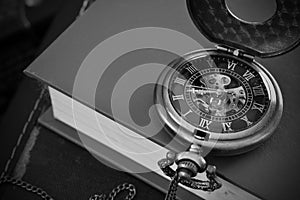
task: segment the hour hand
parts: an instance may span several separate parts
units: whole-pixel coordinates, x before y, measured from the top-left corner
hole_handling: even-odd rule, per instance
[[[209,104],[206,103],[203,99],[199,98],[195,98],[192,100],[196,102],[197,101],[202,104],[203,108],[204,106],[206,110],[207,109],[209,108]]]

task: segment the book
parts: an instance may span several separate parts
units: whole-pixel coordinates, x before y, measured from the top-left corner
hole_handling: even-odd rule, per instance
[[[39,123],[50,129],[78,145],[86,149],[90,152],[103,163],[115,169],[123,170],[129,172],[132,170],[138,170],[144,173],[130,173],[135,176],[156,188],[164,192],[167,192],[169,182],[169,178],[163,174],[161,170],[151,170],[151,168],[157,169],[156,165],[157,161],[168,151],[165,149],[150,156],[138,156],[129,153],[125,149],[117,150],[110,146],[110,141],[102,134],[98,131],[94,124],[87,125],[86,120],[81,123],[77,122],[75,126],[72,116],[67,116],[65,109],[61,110],[59,106],[54,109],[51,106],[39,119]],[[216,192],[209,193],[198,190],[192,190],[185,187],[179,187],[177,194],[179,199],[227,199],[259,199],[259,198],[228,181],[222,179],[222,188]],[[105,125],[104,129],[106,134],[122,134],[118,128],[116,130],[116,122],[98,113],[99,118]],[[138,150],[146,147],[140,147],[141,145],[132,140],[123,140],[123,138],[116,138],[123,145],[127,145],[131,148],[135,148]],[[157,148],[157,144],[148,140],[149,141],[142,144],[149,148]],[[66,116],[65,121],[56,119],[55,116],[65,115]],[[205,179],[204,174],[197,176],[201,179]],[[62,100],[73,100],[65,96],[67,98]],[[131,132],[132,135],[137,133]],[[70,102],[64,102],[70,104]],[[94,112],[91,109],[90,112]],[[110,130],[106,130],[107,127]]]
[[[150,119],[149,112],[153,104],[153,99],[155,84],[150,83],[137,88],[130,99],[118,99],[112,107],[113,92],[120,79],[138,65],[154,62],[166,65],[179,56],[177,54],[151,48],[136,49],[121,55],[110,64],[101,77],[96,74],[90,74],[82,80],[88,82],[94,78],[101,78],[96,88],[83,87],[75,91],[78,75],[82,66],[88,61],[89,56],[95,54],[95,49],[114,36],[123,36],[119,33],[129,33],[133,30],[138,31],[155,27],[154,31],[163,29],[170,33],[178,32],[188,36],[199,43],[204,48],[210,48],[215,45],[202,35],[194,25],[189,15],[185,1],[159,0],[155,1],[137,0],[124,1],[98,1],[81,17],[74,23],[45,51],[27,68],[26,73],[30,76],[38,79],[49,86],[54,111],[54,117],[73,127],[72,120],[73,112],[67,111],[70,107],[70,100],[80,108],[76,116],[84,119],[85,127],[90,128],[90,115],[84,116],[83,113],[96,110],[99,115],[105,119],[114,119],[121,127],[139,135],[146,136],[155,145],[162,145],[167,143],[172,139],[163,128],[158,134],[153,136],[150,131],[142,131],[132,124],[133,121],[142,127],[148,124]],[[300,48],[294,48],[293,50],[281,56],[270,58],[255,58],[258,62],[263,63],[279,83],[283,92],[285,105],[282,120],[273,137],[256,150],[238,156],[224,157],[215,157],[209,154],[206,158],[207,162],[217,166],[218,174],[223,181],[228,180],[235,185],[246,194],[254,198],[275,199],[291,198],[299,195],[298,184],[299,177],[289,171],[300,168],[300,162],[296,160],[300,147],[299,128],[294,120],[299,116],[300,108],[296,100],[299,94],[297,85],[300,73],[296,63],[300,62],[299,54]],[[129,108],[132,120],[113,115],[114,109],[120,110]],[[136,80],[141,80],[158,76],[160,70],[150,71]],[[183,141],[176,141],[167,148],[180,151],[184,146]],[[199,47],[191,45],[187,47],[182,43],[182,54],[195,50]],[[115,48],[107,48],[102,52],[112,54],[122,48],[115,45]],[[104,69],[100,59],[93,63],[97,69]],[[81,132],[91,137],[93,130]],[[157,46],[165,41],[158,40]],[[95,98],[89,98],[94,91]],[[152,121],[158,125],[160,121]],[[224,192],[222,198],[227,198]],[[131,36],[138,39],[137,35]],[[147,35],[150,39],[152,35]]]

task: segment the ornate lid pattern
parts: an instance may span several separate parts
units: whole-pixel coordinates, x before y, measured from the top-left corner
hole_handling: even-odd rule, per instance
[[[225,0],[187,0],[187,5],[192,19],[199,30],[210,40],[216,43],[230,46],[235,48],[242,49],[255,56],[264,57],[269,57],[279,55],[292,49],[299,44],[300,36],[300,2],[297,0],[276,0],[277,5],[277,9],[274,15],[266,21],[261,23],[249,23],[241,21],[236,18],[230,13],[225,4]]]

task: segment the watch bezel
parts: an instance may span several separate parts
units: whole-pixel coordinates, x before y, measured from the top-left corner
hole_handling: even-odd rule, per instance
[[[278,124],[282,115],[283,105],[282,95],[279,87],[276,81],[268,71],[260,64],[254,60],[251,62],[230,54],[214,49],[204,49],[189,53],[171,62],[161,74],[157,83],[162,86],[156,87],[156,104],[161,105],[156,107],[160,117],[167,125],[171,130],[185,140],[191,143],[195,143],[208,148],[212,148],[215,153],[222,154],[234,154],[247,151],[257,146],[271,136]],[[183,65],[189,61],[203,56],[212,55],[215,54],[230,57],[241,61],[249,65],[260,74],[262,79],[268,90],[270,101],[268,109],[260,121],[248,129],[228,134],[212,133],[214,132],[200,130],[209,134],[209,140],[200,140],[194,137],[194,130],[197,128],[189,123],[181,117],[173,107],[168,93],[170,80],[175,69]]]

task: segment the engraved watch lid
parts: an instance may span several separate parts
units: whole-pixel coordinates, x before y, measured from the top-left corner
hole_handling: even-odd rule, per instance
[[[230,9],[228,5],[228,0],[187,0],[187,4],[191,18],[199,30],[212,42],[219,44],[227,45],[238,49],[242,49],[247,52],[255,56],[264,57],[269,57],[282,54],[292,49],[298,45],[300,40],[300,2],[297,0],[274,0],[276,4],[274,10],[274,14],[266,20],[261,22],[251,22],[238,18]],[[264,12],[264,8],[256,12]]]

